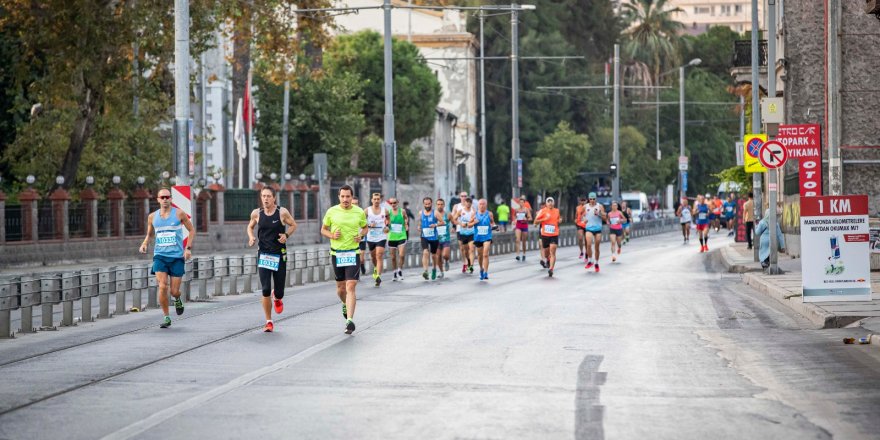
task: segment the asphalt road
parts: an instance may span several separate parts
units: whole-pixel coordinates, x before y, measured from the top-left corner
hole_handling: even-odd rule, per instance
[[[532,252],[527,264],[514,261],[512,256],[494,257],[488,283],[454,271],[442,281],[425,282],[412,270],[403,283],[387,281],[378,289],[366,280],[360,284],[355,334],[346,336],[333,285],[326,283],[287,290],[286,311],[276,319],[276,333],[260,332],[263,323],[257,295],[224,297],[212,302],[188,303],[186,313],[167,330],[159,329],[160,313],[154,310],[0,342],[0,439],[235,438],[380,438],[773,439],[880,438],[880,349],[842,344],[839,340],[853,330],[819,330],[742,285],[738,275],[718,272],[696,245],[682,246],[676,233],[631,241],[618,264],[609,264],[607,243],[601,273],[585,272],[574,248],[561,249],[555,277],[549,279]],[[715,237],[713,248],[725,241]]]

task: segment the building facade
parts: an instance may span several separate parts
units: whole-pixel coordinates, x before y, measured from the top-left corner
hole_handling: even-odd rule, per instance
[[[751,31],[752,27],[751,21],[752,5],[751,0],[668,0],[667,5],[671,8],[682,8],[683,12],[675,14],[674,18],[685,25],[685,32],[691,34],[699,34],[706,31],[710,26],[726,26],[738,33]],[[759,27],[763,27],[765,21],[763,3],[767,0],[759,0]]]

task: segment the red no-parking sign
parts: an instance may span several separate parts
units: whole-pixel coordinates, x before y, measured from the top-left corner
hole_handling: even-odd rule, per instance
[[[775,169],[784,165],[788,157],[788,153],[786,147],[781,143],[775,140],[771,140],[764,143],[760,148],[758,158],[763,166],[768,169]]]

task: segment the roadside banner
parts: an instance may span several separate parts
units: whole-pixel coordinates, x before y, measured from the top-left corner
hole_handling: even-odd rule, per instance
[[[813,197],[822,195],[821,146],[821,130],[819,124],[802,124],[798,125],[780,125],[776,140],[787,147],[789,159],[797,159],[799,163],[799,184],[801,197]]]
[[[845,195],[841,196],[801,197],[801,252],[803,295],[803,302],[844,301],[871,301],[870,266],[870,253],[869,208],[867,195]]]

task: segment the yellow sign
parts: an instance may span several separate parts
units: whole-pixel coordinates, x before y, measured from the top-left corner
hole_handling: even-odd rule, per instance
[[[747,134],[744,138],[744,167],[746,173],[755,173],[768,171],[761,163],[758,157],[761,146],[767,141],[767,134]]]

